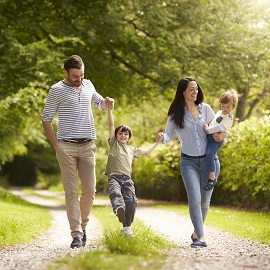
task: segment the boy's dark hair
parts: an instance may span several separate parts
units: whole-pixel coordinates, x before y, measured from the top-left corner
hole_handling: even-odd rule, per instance
[[[131,138],[132,134],[131,128],[128,126],[123,124],[119,126],[115,129],[115,138],[117,134],[120,129],[121,129],[121,132],[126,132],[126,130],[129,134],[129,139]]]
[[[71,56],[64,61],[64,68],[69,74],[69,70],[72,69],[82,69],[80,68],[84,65],[83,61],[80,56],[76,55],[73,55]]]

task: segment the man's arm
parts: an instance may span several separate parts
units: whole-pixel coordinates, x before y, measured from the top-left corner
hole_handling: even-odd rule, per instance
[[[43,126],[45,134],[55,150],[56,151],[58,145],[58,141],[57,139],[52,125],[51,122],[47,121],[42,121]]]
[[[144,150],[141,150],[141,155],[146,155],[153,151],[156,147],[162,140],[164,135],[163,132],[158,132],[158,134],[157,134],[155,139],[155,143],[153,144],[148,148]]]

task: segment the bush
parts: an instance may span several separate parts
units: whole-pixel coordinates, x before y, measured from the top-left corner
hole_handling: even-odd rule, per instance
[[[219,150],[219,155],[221,163],[221,171],[217,188],[222,190],[223,196],[219,191],[223,202],[239,206],[261,208],[269,208],[270,202],[270,157],[269,153],[270,137],[270,127],[269,116],[265,116],[261,118],[252,118],[243,122],[231,129],[232,135],[228,137],[228,143]]]

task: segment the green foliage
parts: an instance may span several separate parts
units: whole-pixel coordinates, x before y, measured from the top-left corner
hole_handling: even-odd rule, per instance
[[[45,147],[36,143],[29,143],[26,145],[27,149],[27,154],[20,156],[15,156],[11,162],[6,162],[2,167],[0,174],[1,178],[4,178],[10,185],[21,186],[34,186],[38,188],[47,188],[61,184],[60,173],[56,156],[54,149],[50,145]]]
[[[228,191],[231,191],[230,202],[236,205],[248,207],[250,206],[263,207],[269,207],[270,201],[270,159],[269,155],[270,135],[270,127],[269,116],[265,115],[264,117],[258,118],[252,118],[240,123],[232,129],[232,135],[228,137],[228,143],[222,147],[220,151],[221,169],[220,179],[218,187]]]
[[[168,104],[167,100],[172,100],[179,77],[188,76],[196,76],[210,104],[217,110],[217,102],[213,101],[223,90],[236,89],[240,95],[236,115],[241,121],[255,114],[262,115],[262,109],[269,109],[269,39],[269,5],[264,1],[251,0],[185,1],[134,1],[126,0],[116,1],[98,0],[92,1],[84,0],[80,1],[70,0],[60,1],[52,0],[40,1],[26,0],[22,1],[10,0],[1,2],[0,9],[0,60],[4,67],[0,69],[0,165],[13,160],[15,155],[26,155],[29,150],[28,143],[35,143],[47,147],[48,143],[42,131],[40,116],[48,90],[53,83],[63,79],[63,60],[72,53],[81,55],[85,63],[85,77],[91,79],[99,92],[104,96],[112,96],[119,102],[117,120],[127,123],[132,127],[135,136],[131,140],[132,145],[140,147],[151,140],[153,135],[164,126]],[[171,189],[176,190],[183,182],[173,182],[170,177],[164,179],[156,177],[159,183],[153,184],[154,177],[145,172],[143,167],[155,168],[175,175],[174,179],[179,179],[179,172],[175,169],[171,170],[169,165],[176,169],[179,163],[166,164],[166,158],[161,155],[153,159],[149,157],[139,161],[138,172],[149,186],[155,188],[153,193],[138,189],[139,194],[167,198],[168,194],[163,197],[160,193],[164,185],[174,183]],[[105,124],[104,115],[96,117],[98,136],[97,169],[98,189],[105,192],[107,179],[104,175],[107,151],[107,137],[103,131]],[[36,174],[41,177],[42,187],[55,183],[55,168],[48,166],[47,171],[36,167]],[[262,166],[255,171],[259,180],[268,170]],[[262,182],[252,192],[253,196],[267,188]],[[173,191],[172,198],[185,196]],[[47,179],[43,174],[52,175],[52,181]],[[239,192],[240,188],[232,187],[233,192]],[[134,174],[137,179],[137,172],[135,167]],[[99,125],[99,119],[104,125]]]
[[[0,155],[0,160],[2,164],[13,159],[14,155],[22,155],[27,153],[26,143],[29,142],[44,143],[44,136],[41,129],[40,110],[43,100],[39,98],[44,97],[44,92],[33,86],[21,89],[16,93],[9,96],[6,99],[0,100],[0,119],[1,125],[0,136],[1,140]]]

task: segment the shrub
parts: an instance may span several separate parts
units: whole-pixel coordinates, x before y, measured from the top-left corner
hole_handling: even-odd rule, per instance
[[[270,127],[269,116],[265,116],[260,118],[252,118],[239,124],[231,130],[232,135],[228,137],[228,143],[219,150],[219,155],[221,163],[221,173],[220,173],[218,189],[222,189],[225,193],[223,200],[238,206],[262,208],[270,207],[270,157],[269,153],[270,137]]]

